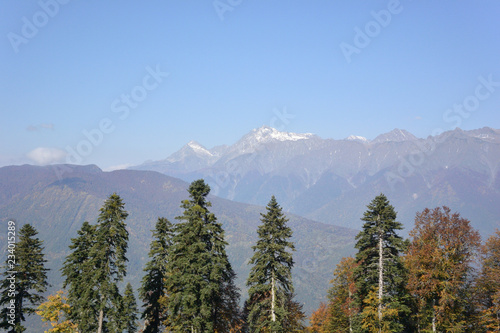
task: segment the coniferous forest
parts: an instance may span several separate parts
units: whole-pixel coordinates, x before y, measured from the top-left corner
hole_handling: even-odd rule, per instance
[[[407,240],[401,237],[402,224],[398,220],[396,210],[385,195],[380,194],[371,201],[361,219],[365,223],[356,238],[355,255],[344,259],[334,268],[326,301],[307,319],[300,303],[295,300],[292,272],[295,247],[291,239],[293,231],[287,224],[288,220],[274,196],[270,199],[257,230],[258,240],[252,247],[253,255],[248,262],[251,271],[246,279],[248,295],[242,295],[235,283],[236,275],[226,253],[227,243],[222,225],[210,210],[211,204],[207,199],[211,188],[201,179],[190,183],[187,199],[181,202],[182,214],[173,222],[160,216],[152,233],[153,237],[139,290],[135,291],[129,283],[123,284],[127,273],[129,238],[126,221],[128,214],[120,196],[114,192],[104,203],[95,224],[84,222],[70,245],[61,273],[64,278],[63,289],[44,298],[49,283],[45,263],[43,241],[36,237],[38,233],[29,223],[19,229],[15,264],[9,257],[3,268],[0,299],[2,307],[0,327],[9,332],[26,332],[24,324],[29,316],[39,315],[47,325],[46,332],[197,332],[318,332],[500,332],[500,231],[482,243],[478,232],[471,227],[470,221],[444,206],[416,212],[414,227]],[[16,276],[15,290],[12,289],[12,271]]]

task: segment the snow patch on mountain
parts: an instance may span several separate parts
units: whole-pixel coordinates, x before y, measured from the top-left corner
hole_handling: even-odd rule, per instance
[[[357,141],[365,143],[367,143],[370,141],[366,138],[361,136],[351,135],[346,138],[345,139],[345,140],[350,141]]]
[[[252,135],[257,142],[262,143],[268,142],[273,140],[282,141],[295,141],[308,139],[314,136],[313,134],[309,133],[305,133],[301,134],[289,132],[282,132],[274,128],[266,126],[262,126],[261,128],[252,130]]]
[[[201,155],[214,156],[212,153],[200,144],[195,141],[190,141],[187,145],[196,153]]]

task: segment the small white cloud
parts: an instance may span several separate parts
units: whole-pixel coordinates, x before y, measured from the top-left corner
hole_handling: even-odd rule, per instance
[[[34,162],[39,165],[47,165],[57,163],[63,163],[67,154],[66,151],[55,148],[39,147],[27,153],[27,157]]]
[[[133,165],[131,164],[120,164],[122,165],[117,165],[106,167],[108,168],[103,169],[103,171],[112,171],[126,169]]]

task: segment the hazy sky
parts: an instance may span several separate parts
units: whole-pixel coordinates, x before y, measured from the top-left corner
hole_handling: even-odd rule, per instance
[[[94,163],[105,169],[165,158],[193,139],[209,148],[221,144],[232,144],[253,128],[266,125],[292,132],[310,132],[325,138],[341,139],[353,134],[370,138],[397,128],[406,129],[421,138],[436,131],[456,128],[471,129],[488,126],[500,129],[500,1],[484,1],[297,1],[243,0],[197,1],[175,0],[149,1],[90,1],[74,0],[2,1],[0,5],[0,143],[0,165],[25,163],[42,164],[66,161],[83,164]]]

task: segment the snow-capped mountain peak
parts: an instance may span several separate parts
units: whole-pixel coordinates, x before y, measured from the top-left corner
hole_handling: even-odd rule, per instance
[[[273,140],[280,141],[295,141],[307,139],[311,138],[314,135],[310,133],[305,133],[301,134],[289,132],[282,132],[274,128],[266,126],[261,127],[253,130],[251,134],[256,141],[260,143],[268,142]]]
[[[344,140],[351,141],[357,141],[365,143],[367,143],[370,141],[366,138],[361,136],[351,135]]]
[[[214,155],[208,150],[200,144],[195,141],[191,141],[186,145],[189,147],[195,152],[198,154],[212,156]]]
[[[314,138],[316,135],[309,133],[300,133],[284,132],[268,126],[263,126],[253,130],[244,136],[235,144],[230,149],[231,151],[238,154],[254,152],[258,147],[266,145],[266,144],[282,142],[282,143],[289,142],[295,142]]]

